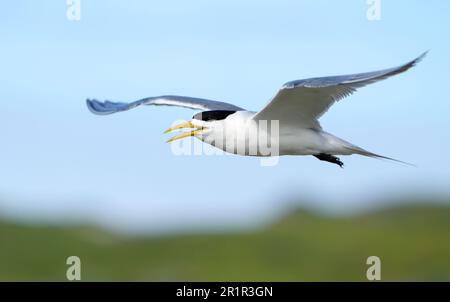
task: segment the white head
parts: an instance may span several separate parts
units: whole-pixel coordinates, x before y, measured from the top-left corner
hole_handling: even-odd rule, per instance
[[[237,111],[223,110],[213,110],[211,111],[205,111],[198,113],[193,116],[192,120],[186,122],[167,129],[164,133],[167,133],[174,130],[181,129],[189,128],[194,130],[187,131],[173,137],[166,142],[170,142],[187,137],[194,136],[198,137],[210,133],[212,133],[217,126],[223,124],[219,122],[226,119],[230,115]]]

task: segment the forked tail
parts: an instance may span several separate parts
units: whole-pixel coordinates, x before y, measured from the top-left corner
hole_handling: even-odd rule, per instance
[[[349,150],[355,152],[353,153],[357,154],[373,158],[376,158],[389,160],[401,163],[407,165],[411,166],[416,167],[416,165],[396,159],[373,153],[356,146],[350,146],[352,147],[347,146],[345,148],[349,149]]]

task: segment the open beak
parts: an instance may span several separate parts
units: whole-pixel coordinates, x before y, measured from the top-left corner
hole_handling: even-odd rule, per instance
[[[199,133],[203,131],[208,129],[208,128],[201,126],[197,126],[195,125],[190,121],[183,123],[170,128],[163,133],[167,133],[178,129],[192,128],[196,128],[195,130],[191,130],[186,132],[184,132],[171,138],[167,141],[167,143],[180,139],[187,137],[194,136]]]

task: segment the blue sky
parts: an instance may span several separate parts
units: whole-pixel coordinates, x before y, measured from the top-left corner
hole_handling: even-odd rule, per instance
[[[68,21],[65,1],[9,1],[2,5],[0,22],[1,102],[0,118],[2,145],[0,152],[0,210],[3,214],[40,220],[69,221],[73,219],[84,219],[123,229],[142,229],[157,231],[204,226],[237,226],[260,221],[284,209],[286,200],[294,196],[327,211],[347,212],[372,206],[383,197],[428,192],[448,195],[450,174],[447,151],[449,147],[450,107],[445,88],[450,86],[449,1],[381,1],[381,21],[368,21],[366,17],[367,5],[365,0],[339,1],[81,1],[81,21]],[[92,115],[85,107],[85,99],[89,97],[119,101],[130,101],[152,95],[175,94],[223,100],[254,111],[261,108],[285,81],[310,77],[361,72],[396,66],[412,59],[430,48],[430,53],[426,59],[407,73],[367,87],[334,106],[321,120],[324,129],[369,150],[417,164],[417,168],[355,156],[342,158],[347,167],[341,169],[311,157],[283,157],[276,167],[261,167],[258,159],[233,156],[174,156],[162,133],[174,120],[190,118],[194,112],[184,109],[147,107],[105,117]]]

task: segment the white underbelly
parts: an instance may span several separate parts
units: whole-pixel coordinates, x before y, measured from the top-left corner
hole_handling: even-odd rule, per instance
[[[309,129],[295,129],[295,131],[283,132],[277,134],[263,133],[256,131],[247,131],[247,135],[243,135],[243,132],[239,133],[228,132],[227,134],[216,132],[214,136],[210,136],[206,139],[202,139],[202,141],[222,150],[229,153],[247,156],[269,156],[292,155],[308,155],[322,153],[328,141],[317,131]]]
[[[234,113],[222,121],[209,124],[213,131],[206,131],[201,133],[198,138],[204,142],[229,153],[248,156],[268,156],[291,155],[308,155],[324,153],[333,155],[344,154],[350,154],[348,149],[344,147],[348,143],[332,135],[320,130],[291,126],[279,125],[273,121],[267,122],[265,126],[261,121],[256,122],[251,119],[254,113],[243,111]]]
[[[280,155],[306,155],[317,154],[323,152],[324,147],[327,143],[323,136],[321,135],[319,131],[308,129],[301,128],[280,134]]]

